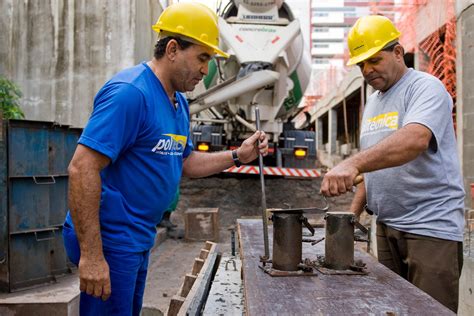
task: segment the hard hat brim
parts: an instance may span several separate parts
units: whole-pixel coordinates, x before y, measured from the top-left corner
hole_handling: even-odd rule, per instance
[[[379,47],[375,47],[371,49],[364,53],[349,59],[349,60],[346,65],[349,66],[355,65],[367,59],[368,59],[376,54],[380,51],[382,50],[383,46]]]
[[[217,47],[204,44],[202,45],[212,48],[216,54],[221,56],[225,58],[229,58],[230,56],[229,54],[221,50]]]

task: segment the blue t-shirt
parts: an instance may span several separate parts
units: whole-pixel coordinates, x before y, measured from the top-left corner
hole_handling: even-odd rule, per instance
[[[152,248],[156,231],[156,226],[160,221],[164,211],[172,201],[178,188],[181,175],[183,161],[193,150],[192,141],[189,135],[189,109],[186,99],[180,93],[176,93],[177,109],[170,101],[159,80],[147,65],[144,63],[120,72],[104,85],[95,97],[94,108],[89,121],[78,142],[110,158],[112,162],[101,171],[102,188],[100,206],[100,220],[102,240],[105,248],[134,252],[145,251]],[[72,224],[69,213],[66,220]]]

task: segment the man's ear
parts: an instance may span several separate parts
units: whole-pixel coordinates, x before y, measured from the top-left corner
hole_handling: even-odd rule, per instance
[[[175,39],[171,39],[167,44],[165,51],[165,54],[169,60],[174,61],[176,57],[178,49],[178,44],[176,40]]]
[[[394,52],[398,59],[402,59],[403,61],[404,54],[404,50],[403,46],[399,45],[396,45],[394,48]]]

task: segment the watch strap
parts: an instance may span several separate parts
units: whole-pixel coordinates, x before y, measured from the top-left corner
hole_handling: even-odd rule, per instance
[[[231,153],[232,153],[232,157],[234,164],[236,167],[240,167],[242,165],[239,159],[237,154],[237,150],[232,150]]]

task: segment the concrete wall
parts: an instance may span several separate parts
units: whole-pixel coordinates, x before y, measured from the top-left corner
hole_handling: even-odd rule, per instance
[[[473,291],[474,281],[474,258],[466,257],[464,259],[462,272],[461,274],[459,292],[459,300],[458,315],[463,316],[470,316],[474,315],[474,295]]]
[[[462,167],[467,194],[466,199],[466,206],[471,204],[469,183],[474,183],[474,91],[471,86],[474,81],[474,52],[474,0],[464,0],[457,3],[457,100],[457,132],[459,151],[461,154]]]
[[[415,25],[413,25],[416,30],[416,42],[420,43],[429,36],[436,30],[444,25],[448,18],[448,12],[451,0],[429,0],[431,1],[426,1],[420,6],[417,12],[417,17],[415,21]],[[451,15],[455,12],[451,11]]]
[[[1,0],[0,5],[0,73],[19,84],[23,92],[22,107],[27,119],[54,121],[81,127],[85,124],[91,111],[93,99],[96,93],[109,77],[119,70],[133,65],[141,61],[150,59],[156,37],[151,29],[162,10],[159,0],[25,0]]]
[[[472,82],[474,82],[474,61],[472,57],[474,54],[474,0],[458,0],[456,8],[457,24],[457,130],[458,146],[461,157],[462,167],[467,194],[466,197],[466,205],[473,207],[470,196],[470,183],[474,183],[474,91],[472,88]],[[459,293],[460,297],[458,315],[473,315],[474,311],[474,295],[472,290],[474,286],[474,258],[465,256],[460,285]]]

